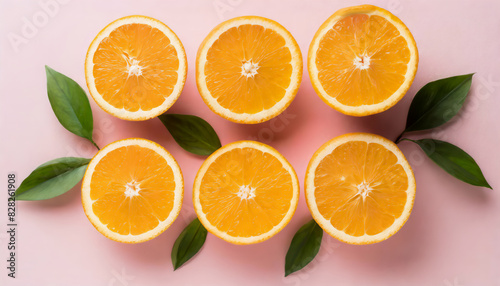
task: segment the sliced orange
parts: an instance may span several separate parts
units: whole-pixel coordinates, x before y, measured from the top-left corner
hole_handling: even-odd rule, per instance
[[[220,24],[213,29],[199,47],[196,63],[196,78],[198,89],[205,103],[217,114],[231,121],[241,123],[259,123],[270,119],[278,115],[287,108],[294,98],[300,85],[302,74],[302,58],[300,50],[295,40],[287,30],[277,22],[266,18],[254,16],[246,16],[231,19]]]
[[[330,235],[344,242],[352,244],[367,244],[379,242],[388,238],[398,231],[407,220],[412,210],[416,187],[413,171],[401,151],[392,141],[377,135],[365,133],[352,133],[336,137],[322,146],[313,156],[307,169],[305,183],[305,191],[307,204],[316,222]]]
[[[171,107],[180,95],[185,83],[187,72],[187,59],[182,43],[172,30],[160,21],[146,16],[127,16],[114,21],[100,31],[89,47],[85,62],[85,72],[87,84],[91,95],[99,106],[108,113],[119,118],[127,120],[145,120],[158,116]]]
[[[126,243],[137,243],[149,240],[157,236],[169,227],[179,214],[183,197],[183,179],[181,171],[177,163],[167,150],[152,141],[136,138],[117,141],[110,144],[98,152],[88,165],[82,184],[82,201],[85,213],[90,221],[99,232],[113,240]]]
[[[311,81],[315,90],[322,99],[333,108],[345,114],[356,116],[364,116],[382,112],[396,104],[405,94],[414,80],[418,64],[418,52],[414,38],[403,22],[386,10],[372,5],[363,5],[341,9],[325,21],[316,33],[310,45],[308,57],[308,68]]]
[[[278,151],[267,145],[253,141],[239,141],[224,146],[209,156],[198,171],[194,184],[193,197],[194,207],[200,221],[208,231],[222,239],[234,244],[248,244],[257,243],[268,239],[278,233],[289,222],[297,207],[299,191],[298,179],[294,170],[290,164]]]

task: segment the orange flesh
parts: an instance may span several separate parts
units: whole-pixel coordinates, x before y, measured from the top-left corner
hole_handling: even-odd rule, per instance
[[[93,202],[92,207],[94,213],[107,228],[114,232],[124,235],[130,234],[135,235],[141,234],[153,229],[162,221],[168,217],[173,208],[175,184],[173,171],[164,158],[151,149],[137,146],[124,146],[111,151],[97,163],[91,180],[90,195]],[[126,196],[126,190],[133,190],[137,185],[139,189],[138,195],[132,196]]]
[[[289,209],[291,200],[293,196],[293,187],[291,175],[284,169],[281,162],[270,154],[251,148],[236,148],[218,157],[210,166],[202,179],[200,190],[200,203],[208,221],[219,230],[235,237],[245,237],[256,236],[267,232],[282,221]],[[246,188],[248,190],[254,189],[254,198],[250,194],[246,200],[238,196],[239,191]]]
[[[378,143],[368,143],[360,141],[352,141],[340,145],[324,158],[317,167],[314,181],[316,202],[319,212],[337,229],[343,231],[349,235],[358,237],[364,235],[375,235],[390,227],[403,212],[407,199],[408,179],[403,167],[397,163],[398,159],[393,153]],[[371,188],[364,199],[362,194],[363,184]]]
[[[411,56],[406,41],[400,34],[395,26],[382,17],[374,15],[356,14],[345,17],[338,21],[323,37],[318,48],[316,62],[319,80],[327,94],[335,98],[342,104],[350,106],[356,106],[376,104],[382,102],[387,99],[398,90],[405,80],[405,76]]]
[[[179,63],[177,52],[167,36],[162,31],[145,24],[126,24],[112,31],[109,36],[101,41],[93,57],[93,74],[95,78],[95,87],[104,100],[116,108],[122,108],[131,112],[140,110],[148,111],[161,105],[172,92],[177,82]]]
[[[220,35],[207,52],[207,61],[204,72],[206,76],[207,88],[220,105],[236,113],[247,113],[254,114],[272,107],[283,98],[291,82],[292,66],[291,62],[292,58],[290,51],[285,45],[285,41],[283,37],[274,31],[259,25],[247,24],[231,28]],[[242,67],[246,62],[258,65],[257,74],[249,77],[242,74]]]

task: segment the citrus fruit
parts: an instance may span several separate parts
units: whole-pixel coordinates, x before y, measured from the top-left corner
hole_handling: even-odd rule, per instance
[[[146,139],[133,138],[113,142],[98,152],[90,162],[85,173],[82,184],[82,201],[85,214],[97,230],[110,239],[121,242],[130,243],[136,243],[149,240],[157,236],[169,227],[178,215],[182,204],[183,194],[183,177],[178,164],[168,151],[159,145]]]
[[[382,112],[396,104],[405,94],[414,80],[418,64],[418,52],[414,38],[403,22],[386,10],[372,5],[362,5],[341,9],[335,13],[323,23],[315,35],[310,45],[308,57],[308,69],[312,84],[318,95],[331,107],[345,114],[356,116],[364,116]]]
[[[186,79],[187,71],[187,60],[183,45],[173,31],[160,21],[146,16],[127,16],[114,21],[100,31],[89,47],[85,62],[85,72],[87,84],[91,95],[99,106],[108,113],[119,118],[127,120],[145,120],[158,116],[171,107],[180,95]]]
[[[254,141],[239,141],[224,146],[209,156],[202,165],[195,178],[193,194],[194,207],[200,221],[209,232],[226,241],[236,244],[248,244],[257,243],[268,239],[277,233],[289,222],[295,211],[297,206],[299,191],[298,179],[293,168],[283,156],[270,146]]]
[[[302,75],[302,58],[300,50],[295,40],[289,32],[277,22],[266,18],[254,16],[245,16],[228,20],[215,27],[204,40],[199,48],[196,61],[196,80],[199,91],[203,99],[210,109],[226,119],[240,123],[259,123],[270,119],[278,115],[287,108],[294,98],[299,87]]]
[[[403,154],[393,142],[380,136],[366,133],[351,133],[334,138],[322,146],[313,156],[308,166],[305,181],[305,191],[307,204],[316,222],[330,235],[344,242],[352,244],[367,244],[379,242],[388,238],[398,231],[407,220],[412,210],[415,194],[416,186],[413,172]]]

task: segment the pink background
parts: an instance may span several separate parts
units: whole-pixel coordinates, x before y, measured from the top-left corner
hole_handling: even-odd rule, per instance
[[[182,96],[168,112],[193,114],[203,117],[213,125],[224,144],[243,139],[255,139],[274,146],[293,164],[302,184],[307,164],[314,151],[327,140],[344,133],[359,131],[376,133],[394,139],[403,129],[409,104],[416,91],[429,81],[449,76],[475,72],[472,91],[463,109],[453,122],[433,132],[411,135],[415,138],[426,136],[446,140],[460,146],[476,159],[494,190],[470,186],[451,177],[427,159],[417,147],[407,142],[399,144],[414,169],[418,185],[415,205],[410,219],[400,231],[387,241],[370,246],[354,246],[341,243],[325,234],[322,248],[313,263],[299,273],[284,278],[284,258],[292,236],[310,217],[302,192],[297,212],[287,227],[272,239],[256,245],[236,247],[209,234],[201,253],[174,273],[170,260],[171,248],[177,236],[194,216],[191,197],[193,179],[204,158],[186,153],[177,145],[158,119],[141,122],[127,122],[112,117],[103,111],[91,99],[97,143],[102,146],[121,138],[141,137],[153,140],[166,147],[179,161],[185,177],[185,199],[181,214],[172,226],[155,240],[136,245],[126,245],[109,240],[97,232],[84,215],[80,200],[79,185],[65,195],[47,201],[18,203],[18,279],[7,278],[5,266],[7,237],[4,229],[6,222],[6,187],[2,186],[0,220],[3,228],[0,234],[1,285],[105,285],[128,286],[165,285],[387,285],[500,285],[500,177],[499,134],[500,44],[500,1],[421,0],[417,1],[390,0],[372,1],[263,1],[235,0],[162,1],[66,1],[47,17],[40,1],[2,1],[0,8],[0,35],[1,132],[0,146],[2,161],[0,173],[5,186],[7,172],[17,172],[19,183],[39,164],[58,157],[69,156],[91,157],[96,151],[91,144],[65,130],[53,115],[46,93],[45,64],[73,78],[85,89],[84,60],[88,46],[99,31],[110,22],[125,15],[142,14],[157,18],[174,30],[183,42],[188,56],[189,74]],[[333,110],[321,101],[312,89],[306,69],[298,95],[286,112],[274,120],[257,125],[241,125],[229,122],[212,113],[199,96],[195,85],[194,70],[195,57],[198,46],[211,29],[223,20],[242,15],[259,15],[279,21],[295,36],[305,58],[313,35],[322,22],[339,8],[370,2],[390,10],[405,22],[417,40],[420,56],[419,69],[413,85],[405,98],[390,110],[379,115],[362,118],[349,117]],[[21,32],[26,18],[32,23],[34,16],[40,28],[32,35]],[[8,40],[14,33],[27,41],[16,47]]]

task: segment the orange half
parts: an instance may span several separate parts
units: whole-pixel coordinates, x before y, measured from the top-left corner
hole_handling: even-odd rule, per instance
[[[137,243],[152,239],[168,228],[178,215],[182,204],[183,192],[183,180],[181,171],[177,163],[167,150],[152,141],[136,138],[132,138],[111,143],[97,153],[88,166],[82,184],[82,201],[85,213],[97,230],[110,239],[121,242],[130,243]]]
[[[198,89],[205,103],[217,114],[231,121],[241,123],[259,123],[270,119],[280,114],[293,100],[299,87],[302,75],[302,58],[300,50],[295,40],[289,32],[277,22],[266,18],[254,16],[245,16],[236,18],[223,22],[213,29],[201,44],[197,54],[196,69],[196,78]]]
[[[325,21],[314,36],[309,49],[308,60],[308,70],[314,88],[320,97],[333,108],[345,114],[357,116],[365,116],[381,112],[395,105],[405,94],[414,80],[418,64],[418,51],[414,38],[403,22],[386,10],[372,5],[362,5],[342,9],[338,11]]]
[[[239,141],[224,146],[208,157],[199,170],[194,183],[193,196],[194,207],[200,221],[208,231],[222,239],[235,244],[248,244],[257,243],[268,239],[278,233],[289,222],[297,207],[299,191],[298,179],[294,170],[285,158],[274,149],[267,145],[253,141]]]
[[[337,137],[326,143],[315,153],[307,168],[305,183],[305,191],[307,204],[316,222],[330,235],[344,242],[354,244],[365,244],[374,243],[387,239],[399,230],[407,220],[412,210],[416,188],[415,179],[411,168],[403,154],[395,144],[387,139],[377,135],[365,133],[352,133]]]
[[[125,120],[146,120],[157,116],[165,112],[179,97],[185,83],[187,72],[187,63],[185,51],[179,39],[171,29],[158,20],[144,16],[128,16],[114,21],[100,31],[89,47],[85,62],[85,72],[87,84],[91,95],[101,108],[112,115]]]

